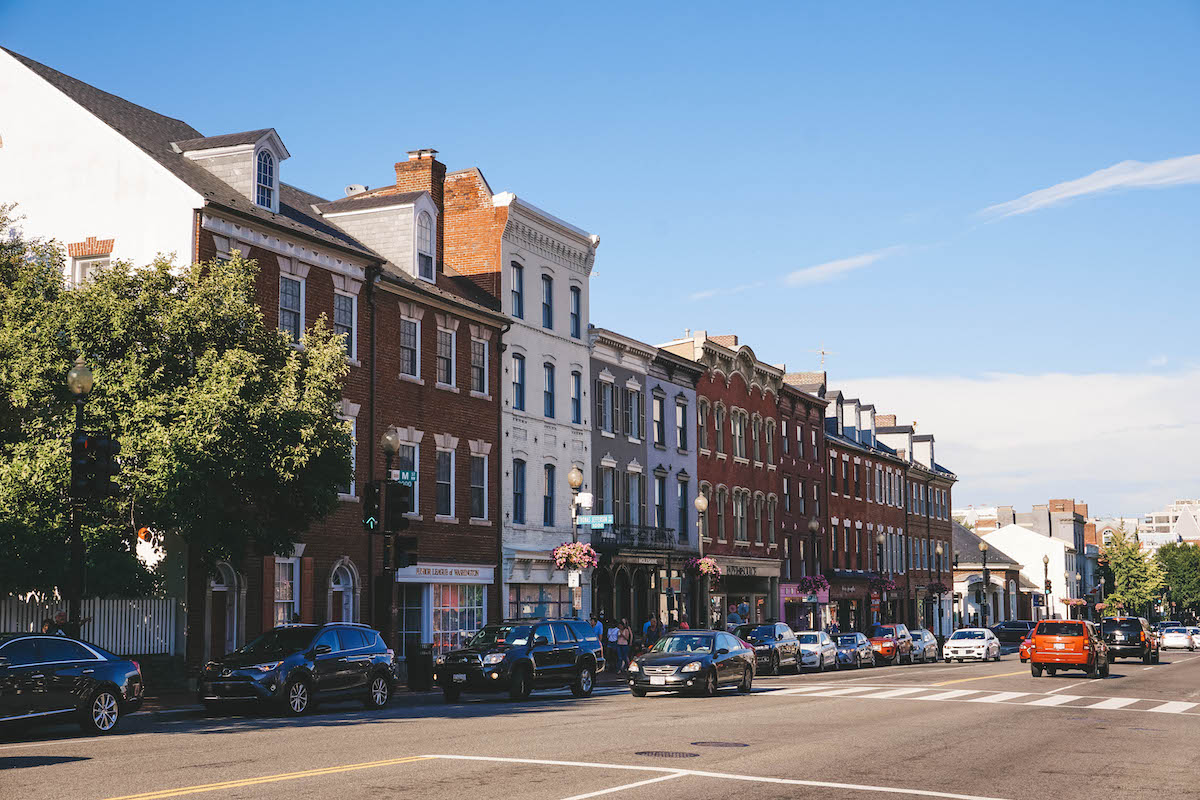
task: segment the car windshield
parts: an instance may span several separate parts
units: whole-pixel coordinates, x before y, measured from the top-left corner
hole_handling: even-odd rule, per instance
[[[711,653],[713,646],[713,637],[700,635],[670,635],[658,640],[649,651],[656,653]]]
[[[1169,628],[1165,630],[1165,634],[1185,634],[1189,632],[1182,628]]]
[[[873,633],[873,637],[890,637],[895,636],[895,628],[888,626],[876,626]]]
[[[764,639],[775,639],[775,630],[773,625],[742,625],[735,630],[734,635],[749,641],[754,641]]]
[[[961,630],[955,632],[950,638],[953,640],[980,640],[985,638],[984,633],[980,631]]]
[[[1082,623],[1076,622],[1052,622],[1044,621],[1039,623],[1036,633],[1037,635],[1056,636],[1084,636],[1084,629]]]
[[[530,625],[502,625],[487,625],[476,633],[467,643],[466,647],[489,647],[505,645],[523,645],[527,643],[530,630]]]
[[[814,633],[805,633],[799,635],[797,637],[800,644],[818,644],[818,636]]]
[[[1106,619],[1102,621],[1102,631],[1106,632],[1111,631],[1132,632],[1136,633],[1142,630],[1140,621],[1136,619]]]
[[[856,636],[852,635],[844,635],[838,637],[838,645],[844,647],[852,647],[857,645],[858,641]],[[800,638],[801,643],[805,641],[803,634]],[[812,639],[812,643],[815,643],[815,635]]]
[[[278,628],[265,632],[234,652],[244,655],[286,654],[303,650],[312,642],[317,629],[310,627],[297,627],[293,628]]]

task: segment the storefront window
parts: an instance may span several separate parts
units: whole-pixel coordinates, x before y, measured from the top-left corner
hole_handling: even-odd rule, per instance
[[[573,608],[570,590],[565,584],[519,584],[509,586],[509,602],[508,617],[513,619],[537,617],[558,618],[571,618]]]
[[[486,620],[484,610],[484,587],[480,585],[464,584],[434,584],[432,588],[433,638],[434,652],[441,653],[461,647],[466,640],[476,633]]]
[[[402,583],[398,585],[398,595],[399,611],[397,619],[398,658],[403,659],[410,653],[416,653],[421,641],[424,584]]]

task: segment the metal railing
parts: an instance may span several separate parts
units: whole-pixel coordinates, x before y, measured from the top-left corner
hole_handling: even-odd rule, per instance
[[[622,550],[671,551],[679,546],[678,538],[675,529],[636,525],[626,525],[619,524],[600,530],[592,530],[592,542],[595,547]]]

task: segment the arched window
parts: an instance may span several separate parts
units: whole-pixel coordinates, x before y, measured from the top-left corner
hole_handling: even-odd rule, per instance
[[[257,156],[256,163],[256,204],[267,209],[273,209],[274,205],[275,177],[275,161],[273,155],[268,150],[260,150]]]
[[[356,587],[353,573],[346,563],[337,565],[330,578],[330,588],[328,614],[329,622],[354,622],[358,620],[355,610]]]
[[[431,215],[423,210],[419,215],[417,220],[418,244],[418,274],[423,280],[434,281],[434,258],[433,225]]]

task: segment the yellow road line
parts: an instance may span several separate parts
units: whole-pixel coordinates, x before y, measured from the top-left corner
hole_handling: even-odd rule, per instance
[[[432,756],[411,756],[406,757],[332,767],[322,768],[214,783],[153,791],[139,794],[111,798],[107,800],[158,800],[199,793],[238,788],[281,781],[300,779],[338,773],[403,764],[432,758]]]
[[[1025,670],[1021,671],[996,675],[987,675],[975,677],[958,679],[931,684],[933,686],[942,686],[966,682],[1012,676],[1030,674]]]

